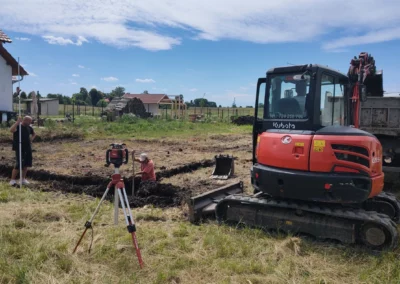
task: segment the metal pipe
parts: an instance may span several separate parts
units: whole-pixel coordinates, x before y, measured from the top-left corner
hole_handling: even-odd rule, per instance
[[[19,127],[19,159],[20,177],[20,189],[22,189],[22,149],[21,132],[22,122],[20,122]],[[19,95],[18,93],[19,101],[19,117],[21,117],[21,100],[20,79],[18,82]],[[18,77],[20,77],[20,71],[19,56],[18,59]]]

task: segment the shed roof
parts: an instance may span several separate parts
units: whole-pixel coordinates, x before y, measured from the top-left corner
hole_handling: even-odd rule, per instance
[[[0,28],[0,41],[5,43],[6,42],[11,43],[12,41]]]
[[[57,101],[60,99],[56,98],[39,98],[39,100],[38,98],[39,102],[52,101],[57,100]],[[32,99],[21,99],[21,102],[32,102]]]
[[[145,104],[153,104],[168,103],[172,103],[171,99],[165,94],[133,94],[127,93],[123,95],[123,98],[128,99],[138,98],[139,99]]]
[[[18,63],[12,55],[0,44],[0,56],[4,58],[8,65],[10,65],[12,68],[12,76],[17,76],[18,74]],[[20,69],[20,75],[23,76],[29,75],[25,69],[20,65],[19,67]]]

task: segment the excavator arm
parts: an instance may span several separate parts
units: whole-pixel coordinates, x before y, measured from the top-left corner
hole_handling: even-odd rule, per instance
[[[354,57],[351,61],[348,73],[350,88],[349,87],[350,109],[350,124],[357,128],[360,128],[360,116],[361,102],[367,101],[367,96],[383,96],[383,89],[382,70],[377,71],[374,58],[366,52],[361,52],[358,58]]]

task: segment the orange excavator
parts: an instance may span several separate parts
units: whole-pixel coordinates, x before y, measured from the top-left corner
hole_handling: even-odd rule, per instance
[[[325,66],[315,64],[279,67],[268,70],[265,78],[258,79],[255,106],[255,119],[253,129],[253,161],[251,171],[251,180],[254,190],[254,195],[244,195],[243,190],[243,183],[232,184],[191,198],[189,202],[189,217],[191,222],[197,222],[209,215],[214,215],[220,223],[240,223],[248,226],[282,230],[288,232],[309,234],[321,239],[334,239],[346,243],[359,243],[375,250],[392,249],[398,245],[397,225],[400,219],[400,201],[393,195],[383,191],[384,183],[384,174],[382,170],[382,147],[378,139],[370,133],[359,129],[359,117],[360,103],[375,93],[383,93],[382,78],[376,70],[374,58],[367,53],[363,52],[351,61],[349,70],[347,75]]]

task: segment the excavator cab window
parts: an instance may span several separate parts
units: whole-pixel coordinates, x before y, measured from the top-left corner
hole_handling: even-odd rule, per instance
[[[320,116],[321,126],[341,125],[342,126],[344,125],[345,107],[344,84],[339,82],[338,78],[328,74],[323,73],[321,77],[321,89],[320,91],[321,95],[320,106],[321,114]]]
[[[300,74],[271,75],[270,80],[270,86],[268,100],[268,111],[265,116],[266,119],[307,119],[308,117],[306,107],[307,97],[309,93],[310,85],[310,76],[299,73]]]

